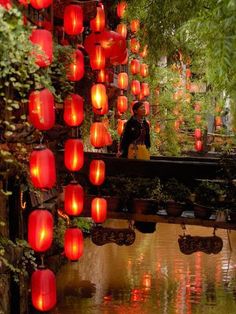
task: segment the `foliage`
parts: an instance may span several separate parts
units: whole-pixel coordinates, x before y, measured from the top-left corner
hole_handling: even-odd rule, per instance
[[[187,187],[182,183],[178,181],[174,178],[171,178],[166,182],[164,186],[164,190],[168,197],[173,200],[181,202],[185,202],[191,193],[189,188]]]
[[[207,205],[216,203],[218,200],[219,195],[225,194],[224,193],[224,192],[218,183],[207,181],[209,180],[204,180],[206,181],[203,181],[197,186],[195,190],[196,196],[196,203],[199,203],[203,205]]]

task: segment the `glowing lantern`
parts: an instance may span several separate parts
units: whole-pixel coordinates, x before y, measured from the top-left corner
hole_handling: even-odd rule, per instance
[[[145,45],[143,49],[139,54],[142,58],[143,58],[147,57],[148,51],[147,45]]]
[[[140,82],[137,80],[133,80],[131,83],[131,91],[133,95],[139,95],[140,93]]]
[[[140,69],[140,64],[138,59],[132,59],[130,63],[130,69],[132,74],[134,75],[139,73]]]
[[[90,164],[89,173],[89,179],[92,184],[97,186],[102,185],[105,179],[105,162],[102,160],[92,160]]]
[[[71,35],[77,35],[83,32],[83,11],[81,6],[72,4],[67,6],[66,5],[64,12],[64,30],[66,34]]]
[[[90,55],[90,63],[92,70],[100,70],[104,68],[105,66],[106,59],[105,58],[104,50],[101,46],[100,44],[96,44],[93,51]]]
[[[38,10],[46,8],[51,5],[52,1],[53,0],[30,0],[30,3],[32,7]]]
[[[140,25],[140,23],[138,19],[135,19],[131,21],[130,24],[130,29],[132,33],[136,33],[139,29]]]
[[[55,185],[56,177],[55,161],[54,156],[51,150],[48,149],[43,146],[39,146],[34,149],[35,150],[31,153],[29,161],[30,165],[30,174],[31,180],[35,188],[51,188]]]
[[[130,49],[132,53],[138,53],[140,48],[140,44],[138,40],[136,38],[132,38],[130,41]]]
[[[222,126],[222,121],[221,116],[216,116],[215,119],[215,126],[218,127]]]
[[[127,90],[128,86],[128,74],[126,72],[122,72],[118,74],[118,86],[120,89]]]
[[[65,255],[68,259],[72,261],[76,261],[82,256],[83,252],[83,246],[84,248],[83,239],[83,235],[81,230],[77,228],[70,228],[65,231],[64,240],[64,247]]]
[[[46,67],[50,65],[52,61],[53,52],[53,48],[52,33],[46,30],[42,29],[36,29],[32,31],[30,38],[31,41],[36,47],[33,52],[33,56],[35,56],[35,60],[36,64],[40,67]]]
[[[49,249],[52,243],[53,237],[53,217],[51,213],[49,211],[41,209],[37,209],[30,213],[28,221],[28,241],[32,249],[37,252],[43,252]]]
[[[106,80],[106,73],[105,69],[102,69],[98,72],[97,77],[97,82],[100,83],[104,83]]]
[[[32,303],[35,308],[40,311],[48,311],[52,309],[55,305],[56,303],[56,281],[54,273],[51,270],[47,269],[39,269],[35,271],[34,271],[31,278],[31,291]]]
[[[77,182],[71,182],[69,185],[65,186],[65,198],[64,202],[65,212],[69,215],[76,216],[80,215],[83,209],[84,203],[84,193],[83,189],[81,185],[77,184]]]
[[[195,143],[195,147],[196,151],[201,151],[203,147],[202,141],[201,140],[197,140]]]
[[[3,9],[10,10],[12,8],[12,4],[10,0],[0,0],[0,7],[5,8]]]
[[[48,130],[54,126],[55,120],[54,98],[52,94],[49,90],[45,88],[39,91],[34,91],[30,94],[29,99],[29,119],[31,123],[32,123],[34,127],[40,130]]]
[[[117,15],[119,18],[123,18],[125,13],[125,11],[127,7],[127,3],[124,1],[122,1],[118,3],[117,6]]]
[[[112,145],[113,142],[112,137],[109,131],[107,131],[105,135],[105,146],[109,146]]]
[[[118,24],[116,29],[117,33],[118,33],[124,38],[128,37],[127,36],[127,28],[126,24],[121,23],[119,24]]]
[[[144,78],[148,76],[148,65],[146,64],[141,64],[140,67],[140,75]]]
[[[95,18],[90,21],[90,28],[91,28],[93,32],[100,32],[104,30],[105,26],[105,13],[103,8],[99,7],[97,7],[97,13]]]
[[[91,89],[91,97],[92,105],[95,109],[99,109],[103,108],[106,104],[107,101],[106,88],[103,84],[94,84]]]
[[[83,99],[80,95],[76,94],[72,94],[68,96],[67,97],[64,101],[64,112],[63,117],[66,124],[72,127],[78,126],[82,123],[84,118],[83,103]]]
[[[142,280],[142,284],[145,289],[145,290],[149,290],[151,287],[151,275],[149,274],[144,274]]]
[[[117,123],[117,133],[121,136],[124,130],[125,122],[126,124],[127,120],[119,119],[117,121],[118,125]]]
[[[83,53],[79,50],[78,49],[73,53],[72,58],[72,62],[67,68],[67,79],[70,81],[79,81],[84,75],[84,58]]]
[[[138,289],[132,289],[131,292],[131,301],[134,302],[139,302],[143,301],[142,290]]]
[[[188,67],[186,70],[186,77],[189,78],[191,77],[191,71]]]
[[[98,115],[103,115],[107,114],[109,109],[108,105],[108,101],[106,101],[103,105],[103,107],[99,109],[94,108],[94,107],[92,108],[94,113]]]
[[[150,105],[148,101],[144,101],[143,103],[145,107],[146,115],[149,115],[150,113]]]
[[[150,95],[149,84],[147,83],[142,83],[141,86],[141,92],[143,95],[145,97]]]
[[[106,128],[102,122],[95,122],[91,125],[90,132],[90,139],[91,145],[92,145],[96,148],[100,148],[104,146],[105,146],[105,144],[104,139],[107,131]]]
[[[83,167],[84,161],[84,149],[82,140],[78,139],[67,139],[65,143],[64,158],[64,162],[67,169],[71,171],[78,171]]]
[[[196,128],[194,132],[194,136],[196,140],[199,140],[201,137],[202,136],[201,129],[197,128]]]
[[[107,203],[106,199],[102,198],[94,198],[91,203],[91,214],[92,218],[95,223],[102,223],[106,220],[107,212]]]
[[[127,111],[128,107],[128,101],[126,96],[120,95],[122,96],[118,96],[117,101],[117,110],[121,113],[123,113]]]

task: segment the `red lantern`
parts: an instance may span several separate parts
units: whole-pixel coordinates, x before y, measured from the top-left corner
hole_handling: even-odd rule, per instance
[[[76,94],[72,94],[68,96],[67,97],[64,101],[64,113],[63,117],[66,124],[72,127],[78,126],[82,123],[84,118],[83,103],[83,99],[80,95]]]
[[[64,158],[64,162],[67,169],[71,171],[78,171],[83,167],[84,161],[84,149],[82,140],[78,139],[67,139],[65,143]]]
[[[138,59],[132,59],[130,63],[130,69],[132,74],[134,75],[139,73],[140,69],[140,64]]]
[[[53,0],[30,0],[30,3],[33,8],[38,10],[46,8],[51,5],[52,1]]]
[[[145,45],[142,51],[139,53],[140,57],[145,58],[146,58],[148,53],[148,49],[147,45]]]
[[[104,30],[105,26],[105,13],[103,8],[101,7],[97,7],[97,13],[95,18],[90,21],[90,28],[91,28],[93,32],[102,32]]]
[[[148,65],[146,64],[141,64],[140,67],[140,75],[144,78],[148,76]]]
[[[69,35],[77,35],[83,32],[83,11],[81,6],[72,4],[67,6],[66,5],[64,12],[64,31]]]
[[[96,109],[100,109],[105,107],[107,101],[106,88],[103,84],[94,84],[91,89],[91,96],[92,106]]]
[[[188,67],[186,70],[186,77],[189,78],[191,77],[191,71]]]
[[[51,270],[47,269],[39,269],[35,271],[34,271],[31,278],[31,291],[32,303],[35,308],[40,311],[48,311],[52,309],[55,305],[56,303],[56,281],[54,273]]]
[[[121,23],[117,25],[116,32],[120,34],[122,37],[126,39],[127,35],[127,28],[126,24]]]
[[[93,107],[93,112],[98,115],[103,115],[107,114],[109,109],[108,105],[108,101],[106,101],[102,108],[98,109],[97,109]]]
[[[44,89],[40,91],[34,91],[30,94],[29,99],[29,119],[31,123],[32,123],[34,127],[40,130],[48,130],[54,126],[55,120],[54,99],[54,98],[52,94],[47,88]]]
[[[65,186],[65,197],[64,202],[65,212],[69,215],[73,216],[77,216],[80,215],[83,209],[84,203],[84,193],[83,189],[81,185],[77,184],[77,182],[71,182],[69,185]]]
[[[49,249],[52,243],[53,237],[53,217],[51,213],[49,211],[41,209],[37,209],[30,213],[28,221],[28,241],[32,249],[37,252],[43,252]]]
[[[90,164],[89,175],[89,179],[92,184],[97,186],[102,185],[105,179],[105,162],[102,160],[92,160]]]
[[[139,95],[140,93],[140,82],[137,80],[133,80],[131,83],[131,93],[134,95]]]
[[[97,77],[97,82],[100,83],[104,83],[106,80],[106,73],[105,69],[102,69],[98,72]]]
[[[92,70],[100,70],[104,68],[105,66],[106,59],[105,58],[104,50],[101,46],[100,44],[96,44],[93,51],[90,55],[90,63]]]
[[[64,245],[65,255],[69,260],[73,261],[77,261],[83,254],[83,246],[84,248],[83,240],[83,234],[81,230],[77,228],[70,228],[65,231],[64,240]]]
[[[132,33],[136,33],[139,29],[140,25],[140,23],[138,19],[135,19],[131,21],[130,24],[130,29]]]
[[[52,60],[53,52],[53,48],[52,33],[46,30],[42,29],[36,29],[32,31],[30,38],[31,41],[36,47],[33,52],[33,56],[35,56],[35,60],[36,64],[40,67],[46,67],[51,64]]]
[[[150,105],[148,101],[144,101],[143,103],[145,107],[146,115],[149,115],[150,113]]]
[[[107,131],[106,128],[102,122],[95,122],[91,125],[90,132],[90,139],[91,145],[92,145],[96,148],[100,148],[106,145],[104,139]]]
[[[10,0],[0,0],[0,7],[1,7],[7,10],[7,11],[11,9],[12,8],[12,4]]]
[[[126,124],[127,120],[119,119],[117,121],[118,125],[117,123],[117,133],[121,136],[124,130],[125,122]]]
[[[102,223],[106,220],[107,212],[107,203],[106,199],[102,198],[94,198],[91,203],[91,214],[92,218],[95,223]]]
[[[117,101],[117,109],[121,114],[127,111],[128,107],[128,101],[126,96],[120,95],[122,96],[118,96]]]
[[[118,86],[120,89],[127,90],[128,86],[128,74],[126,72],[122,72],[118,74]]]
[[[196,151],[201,151],[203,147],[202,141],[201,140],[197,140],[195,143],[195,147]]]
[[[72,58],[72,63],[68,66],[67,71],[67,79],[70,81],[79,81],[84,75],[84,58],[83,53],[79,50],[78,49],[73,53]]]
[[[33,152],[31,153],[29,161],[30,165],[30,174],[31,180],[35,188],[47,188],[49,189],[52,188],[55,184],[56,180],[56,176],[55,161],[54,156],[51,150],[48,149],[43,146],[40,146],[35,148]]]
[[[138,40],[136,38],[132,38],[130,41],[130,49],[132,53],[138,53],[140,48],[140,44]]]
[[[141,86],[141,92],[143,95],[145,97],[150,95],[149,84],[147,83],[142,83]]]
[[[111,135],[109,131],[107,131],[105,137],[105,146],[109,146],[112,145],[113,141]]]
[[[195,139],[198,140],[200,139],[202,135],[201,130],[202,129],[196,128],[194,134]]]
[[[125,11],[127,7],[127,3],[124,1],[122,1],[118,3],[117,6],[117,15],[119,18],[123,18],[125,13]]]

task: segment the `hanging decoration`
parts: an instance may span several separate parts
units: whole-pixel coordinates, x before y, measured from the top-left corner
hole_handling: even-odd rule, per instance
[[[71,35],[77,35],[82,33],[83,31],[83,11],[81,6],[75,4],[71,4],[67,6],[66,5],[64,12],[64,30],[66,34]]]
[[[103,198],[97,198],[99,197],[95,198],[94,198],[91,203],[91,214],[92,218],[95,223],[101,223],[105,222],[107,215],[107,200]]]
[[[83,246],[84,248],[83,239],[83,234],[81,230],[77,228],[69,228],[65,231],[64,240],[64,245],[65,255],[68,259],[72,261],[76,261],[82,256],[83,252]]]
[[[103,123],[101,122],[95,122],[91,125],[90,132],[90,141],[91,145],[95,147],[96,148],[100,148],[104,146],[105,146],[105,139],[104,141],[107,131],[107,130]]]
[[[37,10],[44,9],[48,7],[52,4],[52,0],[30,0],[30,3],[33,8]]]
[[[117,15],[119,18],[123,18],[125,13],[125,11],[127,7],[127,3],[124,1],[122,1],[118,3],[117,6]]]
[[[119,97],[118,95],[117,102],[117,108],[118,112],[122,114],[126,112],[128,109],[128,100],[126,96],[122,95],[120,95]]]
[[[95,44],[93,52],[90,55],[90,63],[92,70],[100,70],[105,68],[105,64],[106,60],[105,57],[104,50],[98,42],[97,44]]]
[[[107,99],[106,88],[103,84],[97,83],[99,84],[94,84],[91,89],[91,96],[92,106],[96,109],[100,110],[105,107],[106,103],[107,103]]]
[[[82,140],[77,138],[72,138],[67,140],[66,140],[65,144],[64,153],[64,162],[67,169],[71,171],[78,171],[83,167],[84,161],[84,149]]]
[[[82,79],[84,75],[84,57],[82,52],[78,49],[72,54],[72,63],[68,65],[66,70],[67,72],[67,79],[70,81],[78,81]]]
[[[83,99],[80,95],[76,94],[72,94],[68,96],[67,97],[64,101],[64,112],[63,117],[66,124],[72,127],[80,126],[84,119],[83,104],[84,103]]]
[[[127,90],[128,86],[128,74],[125,72],[120,72],[118,75],[118,87],[123,90]]]
[[[80,185],[75,181],[74,181],[69,184],[70,185],[65,186],[65,195],[64,202],[65,212],[69,215],[73,216],[77,216],[80,215],[83,209],[84,203],[84,191],[82,186]]]
[[[48,31],[43,29],[33,29],[29,40],[35,45],[35,49],[33,50],[32,54],[35,58],[35,63],[40,67],[45,67],[49,66],[52,62],[53,52],[53,45],[52,36],[51,32]]]
[[[121,136],[124,130],[125,123],[128,121],[123,119],[118,119],[117,122],[118,123],[117,126],[117,132],[119,135],[120,136]]]
[[[90,27],[93,32],[102,32],[104,30],[105,26],[105,13],[103,8],[99,6],[97,8],[97,13],[95,18],[91,20],[90,21]]]
[[[105,166],[105,162],[102,160],[92,160],[90,164],[89,171],[89,179],[92,184],[97,186],[102,185],[105,179],[105,171],[106,167]]]

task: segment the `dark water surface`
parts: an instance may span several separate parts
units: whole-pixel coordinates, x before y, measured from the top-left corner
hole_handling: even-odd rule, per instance
[[[236,232],[232,230],[229,234],[230,244],[228,238],[227,230],[217,230],[216,234],[222,238],[224,243],[223,250],[217,255],[209,255],[201,252],[185,255],[179,251],[178,238],[182,231],[180,225],[158,224],[156,233],[150,234],[142,234],[136,230],[136,242],[131,246],[118,246],[114,244],[107,244],[100,247],[93,244],[90,239],[85,239],[84,256],[77,262],[72,262],[63,266],[57,276],[58,298],[57,307],[50,313],[57,314],[160,314],[199,314],[236,314]],[[186,231],[193,236],[211,236],[214,229],[201,227],[189,226]],[[124,221],[110,221],[105,225],[120,228],[128,227],[128,223]],[[231,242],[232,252],[230,249]]]

